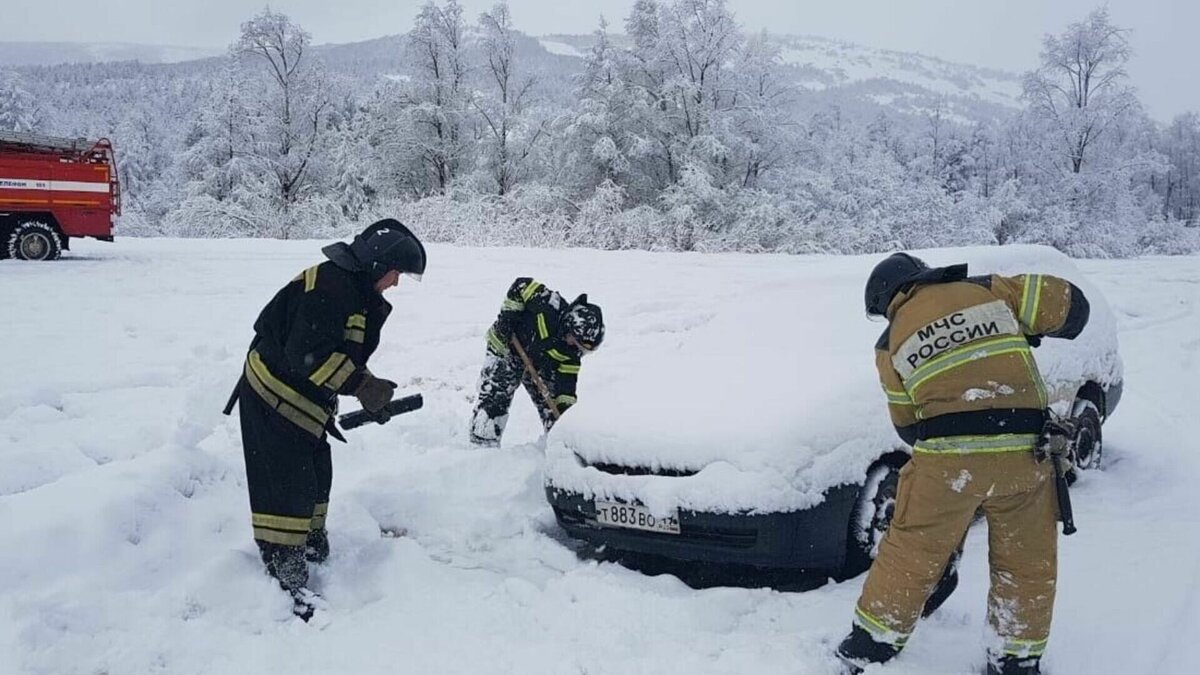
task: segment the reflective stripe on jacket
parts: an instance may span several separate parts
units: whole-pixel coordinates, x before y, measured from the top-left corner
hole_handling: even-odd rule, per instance
[[[1085,327],[1089,313],[1087,300],[1076,286],[1054,276],[1032,274],[1010,277],[996,275],[946,283],[921,285],[897,296],[889,308],[890,324],[876,347],[876,364],[893,423],[902,437],[922,452],[948,451],[947,443],[919,443],[926,439],[958,438],[962,444],[956,451],[994,452],[1032,449],[1027,435],[1040,432],[1047,406],[1046,391],[1028,339],[1033,336],[1075,338]]]
[[[255,323],[256,342],[247,358],[245,374],[250,386],[269,405],[288,420],[317,436],[321,436],[330,417],[336,408],[336,395],[353,393],[367,372],[367,361],[378,346],[381,329],[392,309],[364,274],[347,271],[329,261],[307,269],[280,290],[262,311]]]
[[[497,318],[487,333],[488,349],[494,353],[503,356],[510,356],[509,341],[513,336],[519,340],[543,379],[552,391],[561,410],[576,403],[577,378],[581,365],[581,352],[567,343],[562,328],[562,319],[570,305],[560,295],[532,278],[523,277],[515,280],[509,288]]]

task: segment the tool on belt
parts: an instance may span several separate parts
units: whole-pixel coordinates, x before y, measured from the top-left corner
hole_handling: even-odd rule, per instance
[[[423,407],[423,398],[421,394],[415,394],[392,400],[378,413],[373,413],[364,409],[341,415],[338,419],[339,426],[345,430],[350,430],[364,425],[370,422],[375,422],[379,424],[384,424],[394,416],[419,409]]]
[[[538,390],[555,420],[559,419],[561,415],[556,403],[547,386],[539,374],[525,350],[518,339],[514,335],[510,341],[523,363],[526,371]]]
[[[1034,456],[1039,462],[1050,458],[1054,472],[1057,499],[1064,535],[1071,535],[1077,531],[1074,521],[1064,463],[1069,464],[1073,456],[1077,427],[1075,423],[1066,419],[1057,419],[1051,414],[1042,429]]]

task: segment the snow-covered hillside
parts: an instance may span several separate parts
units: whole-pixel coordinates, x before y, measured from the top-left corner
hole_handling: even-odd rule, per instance
[[[542,493],[542,459],[533,407],[519,397],[503,450],[474,451],[464,438],[486,328],[513,276],[532,275],[569,294],[585,291],[604,306],[610,329],[606,347],[586,361],[580,384],[581,407],[591,386],[610,386],[638,367],[646,351],[685,340],[715,296],[732,297],[787,278],[807,257],[431,247],[432,264],[423,284],[404,283],[389,296],[397,307],[372,370],[426,396],[425,408],[382,427],[364,428],[336,447],[330,523],[334,556],[314,577],[331,608],[324,631],[289,618],[290,604],[262,571],[251,538],[237,421],[219,412],[236,377],[256,313],[281,284],[318,259],[319,242],[124,240],[111,244],[78,241],[68,259],[48,265],[0,261],[0,348],[5,364],[0,395],[0,673],[541,673],[835,673],[828,653],[847,628],[862,578],[800,594],[730,588],[693,590],[671,576],[647,577],[611,564],[580,560],[557,532]],[[1108,299],[1119,321],[1127,385],[1120,411],[1106,428],[1108,469],[1085,475],[1074,491],[1078,535],[1061,540],[1059,601],[1046,666],[1055,674],[1200,673],[1200,659],[1186,638],[1200,633],[1200,520],[1194,507],[1200,452],[1194,429],[1200,360],[1200,259],[1178,258],[1080,263]],[[942,610],[919,628],[902,658],[880,672],[919,675],[979,672],[986,586],[986,531],[978,526],[968,538],[961,587]],[[773,330],[815,330],[820,317],[793,316],[783,309],[769,319]],[[863,344],[862,368],[871,368],[870,344]]]
[[[781,61],[794,68],[797,83],[809,91],[843,90],[886,109],[917,114],[929,113],[940,104],[961,123],[968,123],[982,116],[1021,109],[1021,82],[1017,74],[946,61],[918,54],[877,49],[816,37],[786,36],[779,38]]]
[[[226,51],[221,48],[212,48],[164,45],[153,45],[125,43],[21,42],[0,42],[0,66],[32,66],[68,63],[95,63],[121,61],[138,61],[149,64],[175,63],[218,56]]]
[[[814,36],[768,35],[768,40],[779,49],[780,60],[790,81],[804,94],[802,108],[811,112],[832,104],[847,108],[846,113],[868,119],[880,111],[924,116],[940,108],[943,115],[957,123],[968,124],[974,121],[1006,116],[1022,107],[1020,78],[1018,74],[966,64],[954,63],[921,54],[886,50]],[[593,35],[551,35],[538,38],[540,45],[550,53],[583,59],[596,42]],[[614,43],[622,45],[629,41],[623,36],[615,36]]]
[[[809,94],[808,108],[817,109],[827,104],[853,102],[870,110],[861,114],[868,119],[875,109],[919,115],[934,109],[940,100],[957,122],[968,123],[980,118],[991,118],[1019,108],[1020,82],[1016,74],[946,61],[914,53],[896,52],[811,36],[774,35],[769,39],[779,47],[781,60],[794,84]],[[0,66],[33,66],[69,63],[94,63],[137,60],[145,64],[169,64],[220,56],[224,49],[111,43],[0,42]],[[403,59],[405,36],[393,35],[354,43],[318,45],[316,50],[331,66],[354,77],[374,78],[405,72],[412,66]],[[583,61],[594,43],[593,35],[553,35],[521,40],[522,57],[536,65],[540,77],[567,83],[583,69]],[[628,41],[624,36],[615,36],[613,41],[620,45]]]

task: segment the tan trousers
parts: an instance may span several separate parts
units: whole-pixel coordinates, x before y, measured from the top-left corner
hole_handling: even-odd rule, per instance
[[[1031,452],[1009,452],[990,454],[934,454],[917,452],[900,474],[895,515],[866,581],[857,608],[855,621],[880,641],[902,647],[950,557],[963,538],[978,508],[982,507],[988,521],[991,582],[988,604],[988,623],[1003,642],[1002,652],[1022,656],[1036,656],[1044,651],[1052,616],[1056,579],[1057,512],[1053,474],[1049,463],[1036,463]]]

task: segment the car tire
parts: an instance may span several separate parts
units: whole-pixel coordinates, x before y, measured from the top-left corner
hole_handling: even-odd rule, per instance
[[[847,551],[843,571],[844,578],[856,576],[867,570],[872,563],[878,550],[878,546],[894,514],[900,469],[903,463],[895,459],[885,458],[874,465],[867,471],[867,478],[852,508],[848,526]]]
[[[1086,399],[1078,399],[1073,406],[1072,419],[1076,426],[1076,432],[1073,441],[1074,455],[1071,460],[1075,470],[1091,470],[1100,468],[1103,455],[1102,419],[1099,408],[1093,401]]]
[[[36,221],[29,221],[18,224],[8,236],[5,248],[8,255],[14,259],[35,261],[52,260],[59,258],[63,249],[62,240],[56,229],[47,223]]]

